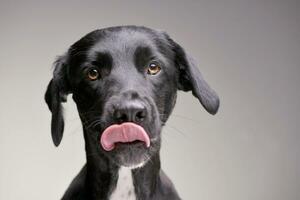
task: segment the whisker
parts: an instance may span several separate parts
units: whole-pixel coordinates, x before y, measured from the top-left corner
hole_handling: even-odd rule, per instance
[[[88,125],[87,126],[86,128],[88,129],[93,128],[102,123],[103,121],[101,119],[97,119],[93,121]]]
[[[87,130],[88,129],[92,127],[96,127],[94,126],[98,125],[98,123],[105,122],[100,118],[87,119],[83,116],[81,116],[82,118],[82,122],[83,126],[87,126]]]
[[[152,160],[150,155],[146,154],[144,154],[144,155],[146,162],[151,162],[149,163],[154,164]]]
[[[179,129],[175,127],[170,125],[171,124],[169,124],[164,127],[169,128],[171,128],[177,132],[177,133],[181,133],[179,134],[183,136],[186,138],[188,138],[188,136],[183,132]]]
[[[198,125],[202,123],[201,122],[196,120],[192,118],[177,114],[174,113],[170,115],[172,116],[183,119],[190,121]],[[168,116],[165,114],[159,114],[162,116]]]

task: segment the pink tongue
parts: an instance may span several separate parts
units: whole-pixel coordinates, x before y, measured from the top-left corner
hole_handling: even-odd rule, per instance
[[[101,137],[100,141],[102,146],[104,150],[109,151],[113,150],[115,146],[115,143],[119,142],[124,143],[136,141],[136,140],[144,142],[147,147],[150,147],[150,140],[148,135],[142,127],[136,124],[130,122],[126,122],[119,125],[115,124],[116,125],[112,125],[105,129]]]

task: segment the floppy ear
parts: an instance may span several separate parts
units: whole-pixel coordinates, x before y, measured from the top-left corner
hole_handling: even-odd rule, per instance
[[[185,91],[192,91],[193,94],[200,102],[207,111],[208,112],[213,115],[217,113],[219,106],[219,98],[215,91],[211,89],[207,82],[204,80],[198,68],[194,59],[187,54],[183,48],[168,36],[167,37],[169,42],[170,42],[172,49],[175,54],[175,63],[177,66],[179,73],[178,89]]]
[[[50,111],[52,112],[51,131],[53,143],[57,146],[60,144],[63,135],[64,125],[63,111],[62,106],[62,102],[66,102],[66,98],[69,91],[67,82],[66,77],[66,56],[61,56],[55,61],[54,66],[53,78],[52,79],[49,83],[45,94],[45,100],[48,106]]]

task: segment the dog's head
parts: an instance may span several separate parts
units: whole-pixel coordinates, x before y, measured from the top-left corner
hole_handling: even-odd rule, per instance
[[[52,120],[51,129],[53,142],[57,147],[60,143],[63,135],[64,123],[61,104],[66,101],[66,96],[71,93],[76,103],[83,127],[87,151],[98,152],[100,156],[106,156],[118,165],[135,166],[145,162],[160,150],[160,135],[161,129],[171,113],[175,103],[177,90],[191,91],[209,113],[215,114],[219,106],[219,99],[216,93],[210,88],[201,75],[195,63],[182,47],[170,38],[166,33],[143,27],[127,26],[108,28],[94,31],[86,35],[70,47],[66,54],[57,59],[52,79],[49,84],[45,95],[45,99],[52,113]]]

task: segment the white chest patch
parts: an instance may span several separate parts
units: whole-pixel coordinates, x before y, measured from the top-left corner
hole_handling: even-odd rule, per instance
[[[118,179],[116,187],[112,193],[109,199],[110,200],[136,200],[136,197],[133,182],[132,173],[130,168],[125,167],[121,167],[120,166]]]

